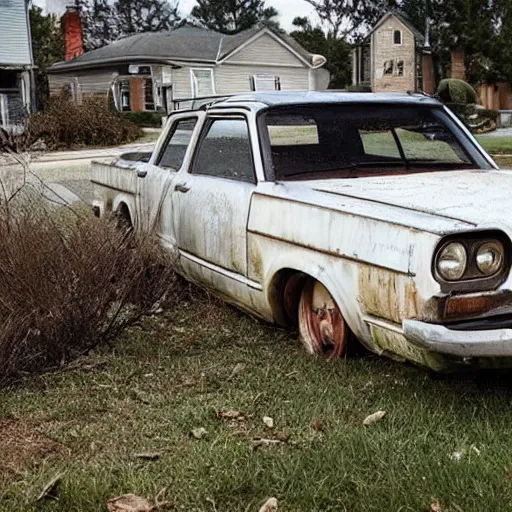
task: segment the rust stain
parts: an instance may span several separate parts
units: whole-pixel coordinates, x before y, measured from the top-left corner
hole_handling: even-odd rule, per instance
[[[412,319],[416,319],[421,315],[422,309],[422,304],[419,296],[417,290],[415,283],[412,281],[408,281],[405,286],[405,314],[404,318]]]
[[[400,274],[375,267],[366,266],[359,269],[359,298],[366,313],[370,315],[389,320],[400,325],[404,318],[417,318],[421,316],[423,306],[414,282],[411,278]]]
[[[261,255],[261,251],[259,246],[255,237],[248,234],[247,250],[248,252],[247,256],[248,260],[248,274],[250,278],[254,280],[259,282],[263,281],[263,263]]]
[[[429,352],[412,344],[402,335],[376,326],[372,326],[372,337],[376,347],[380,350],[381,354],[385,354],[393,359],[401,361],[409,360],[417,364],[431,369],[437,371],[446,370],[449,366],[449,361],[438,354]]]

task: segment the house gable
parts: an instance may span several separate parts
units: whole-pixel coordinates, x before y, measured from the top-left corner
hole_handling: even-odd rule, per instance
[[[372,82],[373,90],[377,92],[416,90],[416,44],[415,33],[395,15],[388,15],[376,26],[372,33],[372,62],[373,78]],[[396,43],[395,36],[396,31],[400,31],[400,42]]]
[[[293,67],[309,67],[308,63],[290,47],[276,36],[270,32],[265,30],[259,33],[254,37],[247,41],[225,57],[220,63],[247,65],[286,66]]]

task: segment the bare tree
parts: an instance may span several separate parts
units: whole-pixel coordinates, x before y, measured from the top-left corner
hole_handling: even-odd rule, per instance
[[[396,7],[396,2],[392,0],[304,0],[308,3],[313,6],[325,29],[326,28],[329,36],[336,38],[355,40],[359,38],[363,32],[376,23],[381,16],[387,11]]]

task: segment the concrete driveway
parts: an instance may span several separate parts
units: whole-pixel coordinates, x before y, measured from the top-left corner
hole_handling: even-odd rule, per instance
[[[56,203],[64,203],[72,204],[78,202],[91,203],[93,198],[92,185],[90,181],[90,165],[92,160],[99,159],[117,158],[124,153],[133,152],[152,152],[155,143],[146,143],[142,144],[131,144],[113,148],[88,149],[73,151],[61,151],[30,155],[30,173],[27,177],[27,181],[38,190],[49,200]],[[23,177],[22,167],[11,159],[5,159],[0,159],[0,179],[4,182],[10,182],[10,188],[21,182]]]

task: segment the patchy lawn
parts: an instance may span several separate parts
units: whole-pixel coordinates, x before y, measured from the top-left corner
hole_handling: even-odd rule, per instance
[[[512,169],[512,157],[502,157],[495,155],[493,157],[495,161],[500,167],[500,168],[507,169]]]
[[[493,154],[512,154],[512,136],[487,136],[477,135],[476,138],[482,146],[488,153]]]
[[[137,139],[134,143],[135,144],[139,144],[156,142],[158,139],[161,133],[161,131],[147,131],[142,134],[142,136]]]
[[[257,511],[268,496],[279,498],[279,511],[402,511],[427,512],[438,501],[442,511],[471,512],[511,510],[512,502],[512,453],[510,449],[512,388],[506,374],[486,374],[437,377],[415,367],[372,356],[329,362],[307,357],[292,334],[261,323],[196,291],[184,297],[180,308],[150,319],[118,341],[111,350],[90,355],[72,370],[27,380],[22,386],[2,393],[0,401],[0,454],[10,453],[8,467],[0,463],[0,509],[11,511],[101,511],[108,499],[129,492],[152,498],[165,486],[170,510],[225,512]],[[57,501],[46,500],[36,506],[34,501],[46,484],[63,471]],[[368,427],[361,424],[366,416],[380,410],[388,412],[382,420]],[[199,440],[190,433],[198,427],[207,431]],[[277,441],[268,446],[258,446],[258,437]],[[264,425],[263,416],[274,418],[274,429]],[[11,450],[32,443],[36,449]]]

